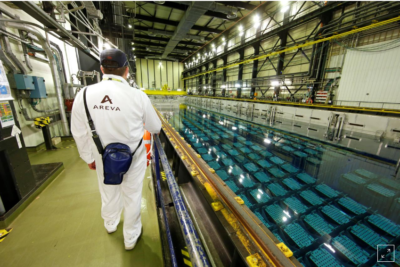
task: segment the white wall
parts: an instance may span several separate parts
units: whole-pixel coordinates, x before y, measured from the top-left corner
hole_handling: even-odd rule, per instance
[[[364,52],[351,50],[347,50],[346,54],[340,83],[336,100],[351,101],[400,103],[400,85],[399,81],[400,61],[400,47],[398,47],[387,51],[377,52]],[[384,43],[362,46],[362,48],[380,46]],[[385,105],[386,108],[399,108],[398,104],[392,107]],[[370,105],[372,107],[381,107],[381,104]],[[344,102],[343,105],[352,104]]]
[[[181,81],[181,74],[183,70],[183,63],[161,60],[146,59],[142,59],[138,58],[136,61],[136,79],[137,83],[140,88],[151,89],[160,89],[166,84],[173,90],[179,89],[183,89],[183,81]]]
[[[37,105],[37,109],[53,109],[58,107],[54,85],[50,69],[47,63],[42,62],[35,59],[31,58],[31,63],[34,71],[28,73],[28,75],[43,77],[44,78],[48,97],[47,99],[42,99],[41,103]],[[33,122],[26,121],[20,112],[20,108],[17,101],[14,102],[18,118],[20,122],[23,136],[26,146],[36,146],[44,142],[42,130],[37,129],[33,126]],[[78,67],[76,52],[76,49],[64,43],[53,36],[49,36],[50,41],[58,44],[63,54],[65,64],[66,68],[67,82],[70,82],[69,78],[72,73],[77,73]],[[41,25],[38,21],[34,19],[23,11],[18,9],[13,9],[0,2],[0,7],[15,15],[19,16],[21,20],[26,20]],[[24,63],[25,60],[21,44],[18,42],[10,39],[10,42],[13,52],[20,61]],[[52,136],[59,136],[62,132],[61,122],[57,122],[50,127]],[[30,117],[39,117],[43,115],[32,110],[26,99],[21,102],[28,111]],[[19,36],[18,31],[10,28],[6,30]],[[12,90],[12,96],[16,99],[16,90]],[[66,28],[70,29],[68,23],[66,23]],[[74,83],[79,83],[76,79]],[[26,67],[28,71],[30,70]]]

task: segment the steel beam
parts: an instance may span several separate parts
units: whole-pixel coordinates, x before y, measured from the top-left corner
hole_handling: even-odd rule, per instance
[[[248,47],[246,46],[252,45],[258,41],[261,41],[272,37],[284,31],[303,24],[318,17],[322,16],[327,13],[342,7],[342,5],[345,5],[349,3],[337,2],[327,2],[329,3],[325,6],[296,19],[278,28],[264,34],[257,38],[257,37],[242,45],[236,47],[219,55],[217,58],[213,58],[202,63],[196,67],[204,66],[202,65],[207,64],[213,60],[221,58],[226,55],[230,54],[237,51],[243,47]],[[192,67],[191,69],[187,69],[183,72],[185,73],[193,69]],[[239,3],[238,1],[233,3]],[[232,3],[234,2],[229,2]]]
[[[165,19],[155,18],[156,17],[145,16],[137,13],[135,19],[139,20],[143,20],[155,23],[158,23],[168,25],[175,26],[175,27],[179,25],[179,21],[173,21]],[[191,28],[194,30],[204,31],[207,32],[216,33],[218,34],[222,32],[222,30],[215,29],[207,27],[195,25]]]

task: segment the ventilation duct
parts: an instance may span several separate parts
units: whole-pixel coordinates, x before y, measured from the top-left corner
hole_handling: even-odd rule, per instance
[[[174,34],[174,32],[168,31],[159,30],[155,29],[149,29],[146,31],[150,34],[147,35],[153,36],[158,35],[169,36],[173,36]],[[190,39],[195,40],[201,42],[205,42],[205,38],[203,36],[193,35],[187,34],[184,39]]]
[[[159,47],[146,47],[146,51],[153,52],[151,51],[156,52],[160,52],[161,50],[161,52],[165,50],[165,48]],[[179,53],[184,55],[188,55],[189,52],[186,50],[179,49],[175,49],[171,52],[174,53]]]
[[[101,20],[103,19],[103,15],[101,11],[97,9],[92,1],[82,1],[82,2],[86,9],[87,13],[89,19],[97,19]]]
[[[123,26],[123,16],[125,12],[125,10],[124,3],[122,2],[113,1],[111,4],[112,8],[112,12],[113,22],[114,24],[119,26]]]
[[[149,59],[156,59],[166,61],[171,61],[178,62],[179,60],[175,58],[169,58],[171,57],[163,58],[162,58],[158,56],[147,56],[144,58]]]
[[[175,48],[180,41],[185,38],[185,37],[201,16],[205,14],[208,9],[213,5],[213,2],[194,1],[189,7],[182,18],[177,27],[174,34],[170,39],[166,47],[162,57],[167,57]]]
[[[226,14],[228,19],[232,19],[237,18],[237,16],[238,8],[230,6],[228,6],[214,2],[212,2],[210,8],[209,6],[208,10],[216,12],[218,12]],[[186,1],[179,2],[177,1],[176,3],[187,5],[191,5],[192,2]]]

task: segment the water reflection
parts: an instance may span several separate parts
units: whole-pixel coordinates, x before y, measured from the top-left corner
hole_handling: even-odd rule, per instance
[[[336,147],[330,146],[304,137],[282,133],[272,128],[242,121],[191,107],[175,113],[169,121],[228,186],[232,191],[243,199],[245,203],[264,224],[274,233],[276,237],[290,247],[304,265],[309,266],[347,265],[352,266],[363,264],[370,266],[376,264],[376,244],[397,244],[400,239],[400,227],[394,223],[400,223],[400,183],[393,179],[394,166]],[[382,253],[388,258],[393,257],[391,253],[382,249]]]

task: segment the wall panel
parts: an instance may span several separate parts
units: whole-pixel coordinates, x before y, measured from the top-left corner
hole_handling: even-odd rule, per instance
[[[400,47],[380,52],[365,52],[348,50],[346,55],[338,92],[337,100],[355,101],[396,103],[400,103],[400,84],[398,80],[400,65]],[[362,47],[376,47],[377,44]],[[382,45],[383,43],[378,44]]]

